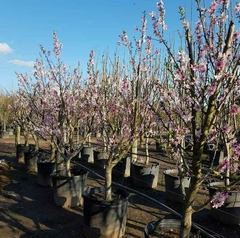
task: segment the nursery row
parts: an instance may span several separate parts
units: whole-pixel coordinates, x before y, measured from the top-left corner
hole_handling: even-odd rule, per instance
[[[180,7],[180,18],[182,22],[182,31],[178,32],[179,39],[177,47],[173,46],[164,33],[167,29],[164,5],[161,0],[157,5],[157,13],[153,11],[149,15],[143,12],[141,19],[141,27],[136,27],[137,37],[131,42],[125,30],[120,35],[119,47],[127,48],[128,55],[123,59],[122,54],[102,55],[99,65],[95,63],[95,51],[90,51],[86,72],[82,73],[79,62],[74,70],[62,61],[61,54],[63,45],[59,40],[56,32],[53,32],[53,48],[51,52],[40,46],[40,57],[36,60],[32,76],[25,74],[16,74],[19,83],[17,91],[12,94],[11,117],[15,124],[16,145],[20,144],[20,134],[24,134],[25,140],[24,145],[29,145],[28,140],[30,133],[35,141],[35,152],[39,149],[39,139],[45,140],[50,146],[49,161],[55,164],[51,182],[58,187],[59,179],[63,178],[74,186],[76,171],[72,170],[71,161],[86,151],[90,160],[95,157],[90,147],[92,134],[99,134],[97,140],[102,149],[96,158],[104,164],[104,182],[103,191],[90,189],[90,196],[84,195],[85,204],[90,204],[96,197],[100,197],[104,204],[110,204],[117,200],[117,204],[108,225],[96,230],[100,233],[109,232],[111,238],[123,236],[126,219],[127,193],[117,193],[112,185],[114,168],[122,163],[132,167],[124,171],[125,176],[133,175],[135,186],[157,187],[159,163],[150,160],[149,147],[153,137],[169,159],[174,161],[176,170],[166,173],[166,178],[175,173],[173,185],[166,182],[166,197],[180,199],[183,204],[181,214],[181,228],[180,237],[188,237],[192,226],[192,216],[210,202],[212,215],[223,222],[234,217],[233,222],[239,225],[239,170],[240,144],[236,137],[239,131],[239,94],[240,76],[239,31],[235,25],[239,23],[240,11],[239,2],[234,6],[227,1],[213,1],[207,9],[202,0],[196,0],[197,24],[189,24],[184,8]],[[220,182],[209,185],[210,197],[199,206],[195,206],[195,199],[201,187],[213,173],[219,178]],[[59,190],[54,190],[54,199],[56,203],[80,204],[79,198],[58,197]],[[208,167],[203,167],[205,149],[210,150],[209,155],[210,162]],[[76,131],[83,129],[83,138],[76,143],[74,136]],[[86,178],[86,173],[76,176],[76,180],[83,184]],[[87,226],[96,225],[89,216],[85,221]],[[144,144],[145,150],[144,155],[140,155],[139,150]],[[180,189],[180,195],[171,189]],[[141,177],[145,178],[146,183],[140,182]],[[162,50],[156,49],[160,43]],[[78,186],[80,194],[84,190]],[[147,28],[149,20],[151,31]],[[93,209],[98,207],[99,200]],[[152,46],[155,41],[157,46]],[[3,124],[4,134],[6,129]],[[117,218],[121,218],[121,224]],[[115,235],[115,227],[118,227]],[[64,187],[63,191],[67,195]]]
[[[171,204],[182,204],[184,199],[185,194],[189,188],[190,180],[190,176],[183,178],[184,190],[184,194],[181,188],[181,178],[178,174],[178,169],[171,169],[175,166],[164,154],[159,152],[152,146],[149,148],[151,161],[147,166],[140,161],[132,163],[129,156],[122,160],[114,167],[113,174],[114,200],[107,202],[104,199],[104,172],[107,160],[104,156],[106,152],[101,151],[99,145],[92,143],[84,146],[81,152],[73,158],[71,165],[71,177],[61,176],[53,176],[56,167],[54,162],[49,162],[49,151],[41,149],[36,152],[33,145],[28,146],[20,145],[17,146],[17,160],[24,163],[28,170],[37,173],[37,181],[40,186],[52,186],[55,205],[62,207],[76,207],[83,204],[84,218],[84,233],[86,237],[100,237],[104,234],[110,237],[122,237],[125,232],[127,221],[127,211],[129,199],[129,193],[133,193],[142,197],[156,205],[159,209],[175,215],[175,219],[166,220],[163,215],[155,224],[155,229],[152,229],[152,221],[145,229],[146,237],[150,237],[150,234],[154,234],[161,233],[164,228],[170,229],[179,227],[180,223],[178,222],[182,215],[166,205],[170,201]],[[224,224],[239,224],[239,214],[232,212],[233,208],[227,210],[227,207],[234,207],[228,203],[228,206],[216,209],[211,207],[211,216]],[[94,174],[102,180],[101,187],[92,187],[85,190],[88,173]],[[148,195],[150,190],[156,188],[160,183],[164,183],[164,200],[152,197]],[[200,232],[201,237],[211,237],[214,232],[203,228],[194,223],[193,230]],[[234,193],[229,197],[235,204],[238,196]],[[162,182],[161,173],[165,176]],[[211,183],[211,187],[218,183]],[[210,195],[213,191],[209,187]],[[210,176],[210,179],[217,179]],[[109,223],[107,218],[109,215]],[[228,215],[226,220],[226,213]],[[162,223],[159,221],[163,219]]]

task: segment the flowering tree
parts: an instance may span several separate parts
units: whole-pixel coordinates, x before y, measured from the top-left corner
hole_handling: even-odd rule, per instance
[[[198,16],[195,26],[192,30],[186,18],[184,9],[180,8],[181,19],[184,32],[184,39],[186,44],[175,54],[164,37],[164,32],[168,29],[165,20],[165,11],[163,1],[157,3],[158,14],[154,12],[150,13],[152,21],[153,30],[156,40],[165,46],[169,61],[165,65],[168,72],[169,78],[167,86],[160,83],[156,84],[156,89],[159,93],[158,97],[152,107],[155,113],[159,115],[159,119],[164,126],[172,131],[172,136],[170,140],[172,149],[171,156],[176,159],[178,164],[185,172],[187,171],[191,178],[190,186],[184,202],[182,222],[181,237],[186,237],[189,235],[192,223],[192,214],[204,206],[198,207],[194,206],[194,201],[201,184],[206,177],[202,172],[202,159],[203,149],[205,144],[211,142],[215,143],[218,138],[222,138],[224,142],[225,157],[223,164],[221,164],[222,171],[231,164],[239,164],[239,144],[235,141],[236,126],[234,126],[234,114],[238,113],[237,99],[239,98],[239,74],[238,67],[240,63],[239,46],[239,39],[240,35],[239,31],[235,30],[235,25],[229,14],[229,0],[217,0],[212,2],[209,8],[201,7],[201,0],[196,0]],[[185,160],[184,145],[185,138],[187,134],[191,134],[193,139],[192,143],[193,147],[190,164]],[[226,198],[225,194],[218,193],[212,200],[213,203],[219,202],[223,204],[222,200]],[[240,5],[236,4],[234,11],[234,15],[238,22],[239,16]],[[160,112],[165,111],[166,118],[162,118]],[[236,171],[236,166],[232,166],[232,172]]]
[[[137,142],[141,136],[150,133],[155,124],[154,115],[150,108],[149,103],[152,97],[153,79],[160,72],[157,68],[157,63],[150,56],[152,50],[150,45],[144,41],[146,23],[145,16],[142,20],[143,24],[141,32],[141,40],[135,40],[137,50],[133,53],[134,47],[130,41],[129,43],[125,30],[121,36],[120,34],[121,41],[118,43],[128,47],[130,54],[129,62],[130,64],[129,68],[115,56],[113,63],[107,58],[103,58],[103,68],[100,73],[92,71],[97,83],[98,99],[98,103],[95,109],[98,110],[98,118],[96,122],[98,128],[101,128],[104,140],[105,150],[108,155],[107,163],[105,171],[106,200],[112,200],[112,194],[111,188],[112,180],[112,170],[119,161],[127,157],[131,149],[134,154],[137,154]],[[110,61],[112,65],[107,65]]]
[[[155,116],[150,109],[149,105],[154,97],[154,87],[156,79],[162,74],[162,68],[160,67],[160,63],[159,50],[154,50],[152,44],[152,38],[146,36],[147,30],[147,21],[146,12],[144,12],[141,19],[142,23],[141,27],[135,26],[135,30],[140,34],[139,38],[134,37],[134,43],[130,42],[128,38],[127,32],[124,30],[120,36],[120,40],[119,44],[127,47],[129,55],[129,70],[130,76],[125,79],[124,85],[129,87],[128,91],[132,93],[129,99],[132,106],[131,113],[135,116],[131,125],[132,131],[132,137],[136,136],[142,138],[143,134],[148,139],[149,136],[153,136],[156,132],[155,130],[156,124],[156,120]],[[132,146],[132,161],[136,161],[137,159],[138,140],[136,139]],[[148,151],[146,151],[147,156],[146,159],[146,165],[149,162]],[[148,140],[146,140],[146,144],[148,144]]]
[[[6,93],[2,90],[0,92],[0,120],[2,124],[2,130],[6,132],[7,124],[12,122],[11,120],[11,116],[12,112],[10,108],[9,109],[9,105],[11,105],[13,100],[11,96]]]
[[[13,113],[13,117],[15,125],[16,125],[15,130],[16,128],[15,135],[15,141],[16,145],[20,144],[20,137],[21,131],[23,132],[24,140],[24,145],[27,146],[29,145],[29,136],[31,132],[34,139],[35,140],[36,148],[37,150],[39,147],[38,140],[33,131],[29,131],[30,129],[28,125],[27,117],[33,113],[31,113],[31,109],[30,107],[26,107],[27,103],[27,101],[18,93],[14,92],[12,93],[13,101],[10,107]]]
[[[73,138],[75,129],[82,123],[84,123],[87,116],[89,117],[91,110],[91,104],[86,105],[86,101],[84,101],[84,97],[87,96],[86,90],[82,87],[81,78],[81,74],[79,71],[80,64],[71,72],[69,67],[60,60],[62,45],[58,40],[56,33],[53,33],[54,47],[53,51],[54,55],[54,59],[50,61],[51,52],[45,50],[42,45],[40,58],[36,62],[34,68],[34,78],[27,77],[29,75],[17,74],[19,82],[18,96],[28,111],[24,118],[30,131],[33,131],[36,135],[45,140],[51,145],[52,151],[52,158],[56,158],[57,169],[61,174],[64,165],[66,165],[66,169],[63,175],[70,175],[70,159],[76,155],[82,147],[76,144],[74,148],[74,142]]]

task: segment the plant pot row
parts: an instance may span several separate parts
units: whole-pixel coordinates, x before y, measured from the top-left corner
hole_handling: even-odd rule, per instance
[[[84,170],[72,170],[72,177],[52,176],[53,189],[54,201],[55,205],[62,207],[75,207],[83,204],[84,221],[83,228],[84,236],[87,238],[97,237],[114,238],[119,238],[123,236],[125,232],[126,223],[127,219],[127,212],[128,200],[129,194],[125,190],[121,189],[114,190],[113,193],[118,195],[118,198],[109,202],[105,201],[103,198],[104,188],[89,188],[84,191],[88,172]]]
[[[115,170],[115,175],[130,176],[130,172],[133,177],[133,181],[135,186],[139,187],[148,188],[152,188],[156,187],[158,182],[159,168],[159,163],[155,162],[152,162],[148,165],[143,164],[139,163],[131,163],[130,158],[125,158],[116,165]],[[185,194],[187,194],[189,188],[190,182],[190,177],[182,177],[182,182],[178,174],[178,169],[171,169],[164,171],[165,185],[165,196],[167,201],[178,202],[183,202]],[[236,224],[240,224],[240,191],[230,191],[229,196],[224,206],[220,208],[216,209],[211,206],[211,216],[218,221],[225,223]],[[217,152],[216,158],[214,164],[219,164],[219,157],[221,160],[220,152]],[[212,194],[213,184],[209,184],[209,188],[208,186],[210,197]],[[97,154],[104,162],[104,153],[97,152]],[[210,160],[212,160],[212,151],[210,151]],[[183,184],[184,194],[182,191],[181,182]],[[96,162],[96,152],[94,151]],[[228,215],[225,214],[228,213]]]
[[[116,201],[107,202],[102,199],[104,190],[103,188],[90,188],[84,191],[85,183],[88,173],[81,170],[78,171],[72,171],[72,177],[65,177],[52,176],[53,184],[54,201],[57,206],[66,207],[64,206],[73,207],[84,204],[84,223],[83,228],[85,237],[89,238],[94,237],[122,237],[125,231],[128,200],[128,193],[124,190],[118,189],[113,192],[121,196]],[[239,203],[239,195],[234,193],[228,198],[232,201],[227,201],[227,205],[222,209],[211,209],[211,215],[218,220],[225,223],[229,223],[229,218],[231,222],[231,215],[226,217],[226,213],[230,212],[226,210],[229,206],[233,210],[233,203]],[[167,172],[165,170],[165,176],[169,177],[173,176],[174,178],[173,182],[174,186],[170,189],[175,189],[180,194],[179,186],[179,182],[176,182],[176,170],[171,170]],[[218,184],[211,184],[211,189],[214,189]],[[239,223],[239,220],[235,220],[235,224]],[[180,195],[179,196],[178,201],[180,201]],[[239,213],[234,215],[237,217]],[[161,229],[167,228],[163,226]],[[176,194],[172,197],[176,197]]]
[[[228,196],[223,206],[219,207],[220,208],[215,208],[211,205],[210,213],[212,218],[224,224],[240,225],[240,192],[239,185],[237,185],[236,189],[228,191]],[[186,176],[186,177],[182,178],[183,188],[184,186],[185,191],[183,192],[181,187],[181,183],[180,176],[178,176],[178,169],[164,170],[165,184],[166,200],[173,202],[183,203],[184,197],[184,193],[187,194],[190,184],[190,178]],[[224,187],[224,182],[213,182],[208,184],[209,195],[211,198],[219,188]]]
[[[127,177],[132,176],[133,178],[134,185],[138,187],[149,188],[153,188],[157,186],[158,182],[159,172],[159,168],[160,164],[157,162],[150,161],[149,164],[137,163],[132,163],[130,157],[126,157],[117,163],[113,170],[114,176]],[[99,167],[103,169],[106,167],[107,161],[107,153],[103,151],[93,147],[89,147],[87,146],[82,149],[82,150],[79,155],[76,159],[80,162],[94,163],[95,164]]]
[[[98,199],[98,195],[103,193],[103,188],[95,188],[84,190],[87,177],[87,172],[82,170],[72,170],[72,176],[68,177],[52,175],[55,169],[55,164],[46,162],[44,163],[37,163],[38,175],[38,184],[44,186],[53,186],[53,194],[54,202],[57,206],[64,207],[73,207],[85,204],[84,205],[84,231],[85,237],[122,237],[124,233],[126,224],[126,215],[128,198],[128,194],[126,191],[119,189],[115,191],[122,198],[115,201],[107,202],[102,199]],[[115,167],[126,169],[126,165],[130,164],[133,169],[133,175],[136,179],[134,185],[141,187],[153,187],[157,186],[157,181],[159,170],[159,163],[153,163],[148,166],[137,163],[128,163],[129,159],[125,159]],[[229,196],[224,206],[217,209],[211,207],[211,216],[220,222],[234,224],[239,224],[240,220],[239,216],[240,212],[240,195],[237,190],[229,193]],[[176,202],[182,202],[184,198],[182,191],[180,178],[178,175],[178,170],[168,170],[164,172],[165,178],[166,199]],[[190,182],[190,178],[186,177],[183,180],[185,192],[187,192]],[[216,190],[217,184],[210,184],[209,189],[210,197]],[[141,181],[143,177],[146,184]]]
[[[71,177],[65,176],[59,176],[55,174],[55,163],[49,162],[38,162],[34,153],[30,153],[29,148],[22,145],[17,147],[17,154],[18,162],[24,162],[28,169],[28,171],[37,172],[37,181],[40,186],[52,186],[54,205],[61,207],[76,207],[82,205],[84,206],[84,236],[88,238],[96,237],[115,238],[119,238],[124,236],[127,218],[127,210],[129,193],[122,189],[117,189],[112,192],[117,195],[117,199],[107,202],[100,198],[102,198],[104,192],[104,188],[89,188],[84,191],[88,172],[82,169],[71,169]],[[30,169],[29,164],[35,164],[37,170]]]

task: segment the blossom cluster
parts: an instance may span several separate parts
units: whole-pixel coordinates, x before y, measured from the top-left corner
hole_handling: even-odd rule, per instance
[[[214,208],[218,208],[222,206],[223,206],[223,205],[228,197],[229,196],[227,192],[217,192],[213,197],[211,201],[213,209]]]

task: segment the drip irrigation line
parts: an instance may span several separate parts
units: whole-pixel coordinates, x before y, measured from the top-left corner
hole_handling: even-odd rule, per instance
[[[145,199],[163,208],[169,212],[175,215],[180,218],[182,218],[182,215],[169,207],[166,205],[154,199],[149,196],[134,189],[130,188],[126,186],[113,181],[112,184],[118,187],[120,187],[131,192],[136,194]],[[220,235],[212,231],[213,235],[210,234],[204,230],[201,226],[196,223],[193,222],[192,226],[198,230],[209,238],[216,238],[215,234],[216,235]],[[98,177],[101,179],[105,180],[105,178],[96,172],[81,164],[74,161],[71,162],[79,166]],[[226,237],[220,236],[221,238],[225,238]]]

